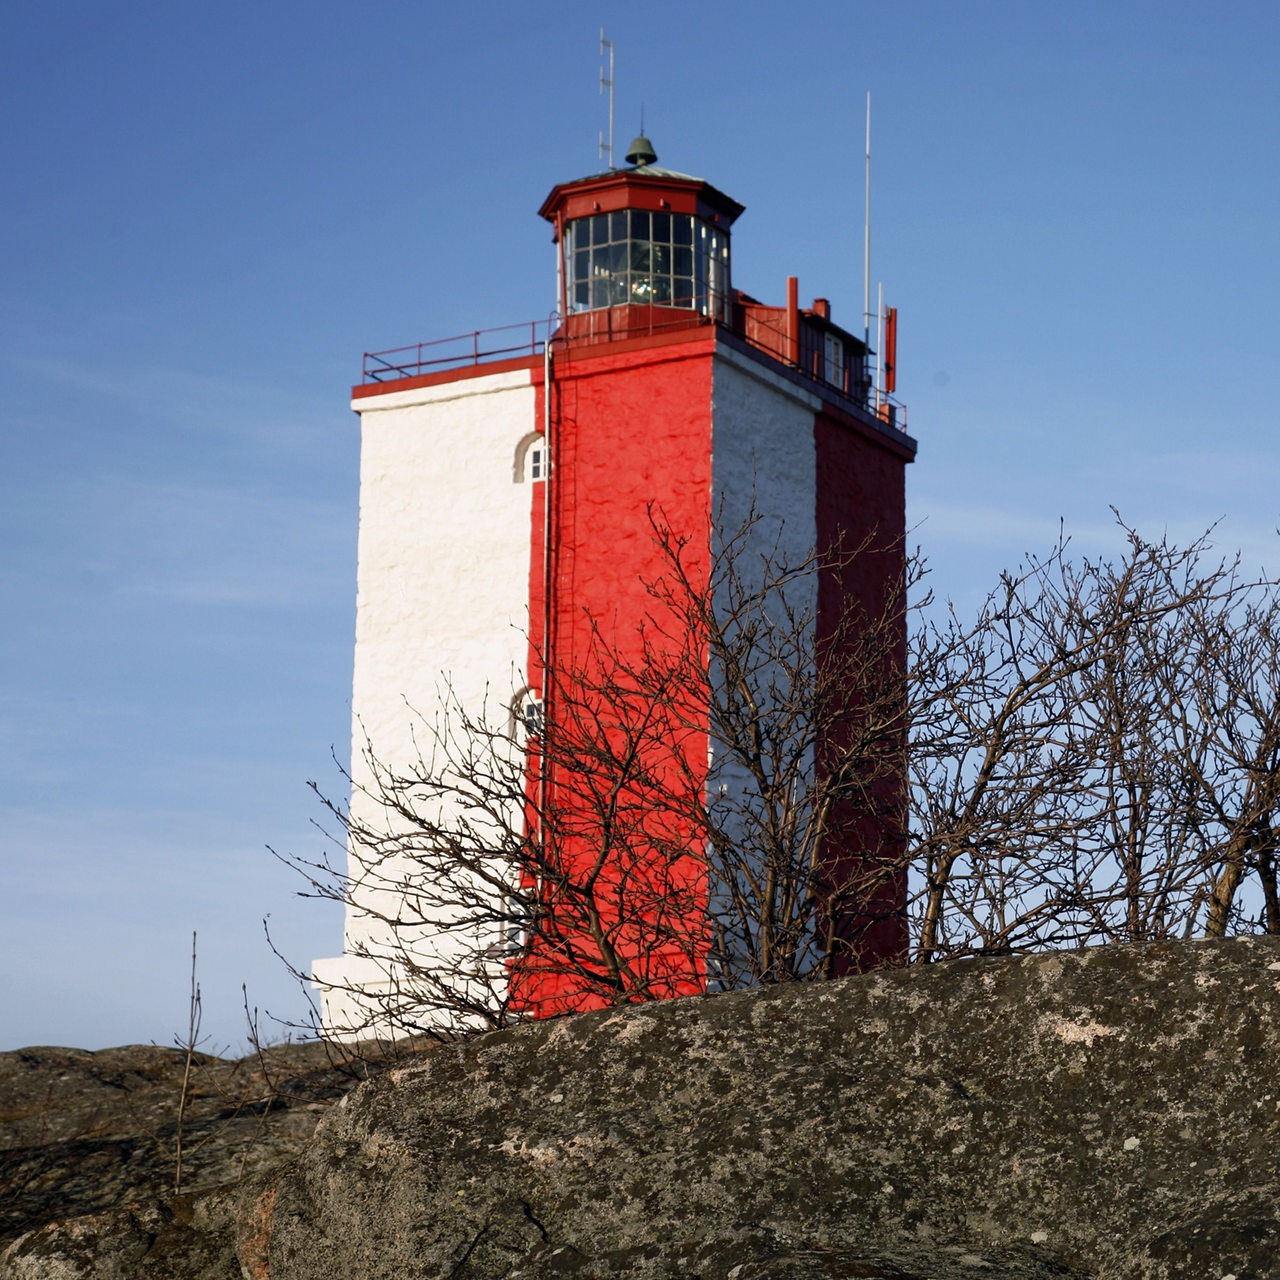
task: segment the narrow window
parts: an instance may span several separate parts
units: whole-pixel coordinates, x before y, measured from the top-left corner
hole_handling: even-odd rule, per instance
[[[824,379],[828,384],[844,389],[845,352],[843,341],[835,335],[829,332],[824,335]]]

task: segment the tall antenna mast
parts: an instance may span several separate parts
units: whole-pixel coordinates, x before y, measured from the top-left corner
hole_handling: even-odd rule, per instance
[[[870,339],[870,255],[871,233],[870,225],[871,207],[871,94],[868,90],[866,105],[865,187],[864,246],[864,339],[868,347]]]
[[[614,169],[613,153],[614,147],[614,42],[605,38],[604,28],[600,29],[600,51],[602,62],[600,70],[599,92],[602,96],[608,88],[608,127],[607,142],[605,134],[601,131],[599,143],[601,161],[607,159],[609,169]],[[607,77],[603,59],[607,53]]]

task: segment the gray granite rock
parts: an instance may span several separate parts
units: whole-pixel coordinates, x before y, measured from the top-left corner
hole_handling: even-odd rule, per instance
[[[119,1204],[155,1202],[173,1194],[178,1161],[179,1102],[186,1077],[187,1103],[182,1116],[182,1187],[189,1191],[226,1185],[304,1149],[322,1112],[359,1083],[404,1057],[402,1051],[350,1053],[313,1042],[278,1045],[237,1061],[196,1053],[189,1075],[183,1050],[135,1045],[96,1051],[35,1047],[0,1054],[0,1247],[22,1232],[47,1223],[108,1211]]]
[[[173,1216],[153,1233],[155,1256],[178,1257],[185,1239],[192,1280],[237,1275],[274,1280],[608,1276],[762,1280],[775,1277],[914,1277],[918,1280],[1079,1277],[1101,1280],[1265,1280],[1280,1273],[1280,939],[1236,939],[961,962],[806,987],[785,987],[609,1011],[501,1032],[438,1050],[353,1091],[323,1116],[312,1142],[290,1165],[257,1173],[199,1228]],[[0,1270],[5,1277],[116,1276],[83,1261],[61,1270],[58,1233],[78,1229],[72,1224],[17,1241]],[[93,1229],[105,1250],[115,1228],[101,1221]]]
[[[165,1202],[132,1202],[118,1209],[89,1214],[28,1232],[0,1261],[0,1274],[15,1280],[78,1280],[81,1276],[101,1280],[133,1280],[144,1276],[151,1280],[241,1280],[242,1273],[236,1256],[238,1240],[232,1208],[223,1195],[207,1193],[193,1197],[179,1196]]]

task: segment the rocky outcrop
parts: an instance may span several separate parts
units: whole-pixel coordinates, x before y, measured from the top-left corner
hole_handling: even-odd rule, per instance
[[[0,1246],[22,1231],[46,1223],[107,1211],[122,1203],[145,1203],[170,1198],[177,1183],[188,1192],[227,1185],[303,1150],[322,1112],[358,1084],[404,1058],[404,1051],[355,1054],[313,1043],[281,1044],[235,1061],[195,1052],[189,1065],[184,1049],[137,1045],[98,1051],[35,1047],[0,1054]]]
[[[1280,1278],[1280,939],[1237,939],[962,962],[833,982],[685,1000],[528,1026],[441,1049],[354,1091],[322,1118],[312,1142],[293,1163],[139,1225],[139,1210],[31,1233],[12,1245],[0,1276],[164,1275],[272,1280],[612,1276],[762,1280],[766,1277],[1092,1277],[1096,1280]],[[145,1246],[127,1271],[106,1255],[127,1231]]]

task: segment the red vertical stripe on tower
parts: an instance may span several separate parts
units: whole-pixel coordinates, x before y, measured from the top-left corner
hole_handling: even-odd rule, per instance
[[[861,786],[834,806],[823,852],[825,879],[835,894],[829,914],[835,939],[835,976],[902,962],[908,943],[905,910],[905,784],[901,773],[905,727],[905,635],[901,596],[905,567],[905,507],[903,458],[861,431],[822,412],[815,419],[817,548],[820,558],[816,652],[825,705],[821,706],[817,769],[830,771],[844,755],[858,760]],[[867,735],[869,724],[886,724],[874,740]]]
[[[544,815],[555,872],[544,887],[542,925],[532,947],[511,968],[515,1007],[544,1015],[701,991],[705,984],[707,909],[704,837],[695,820],[706,776],[708,695],[705,654],[686,661],[694,641],[680,630],[685,624],[652,587],[671,572],[660,540],[666,527],[682,542],[682,565],[694,592],[706,588],[711,540],[711,370],[715,338],[689,329],[681,340],[639,351],[577,350],[560,359],[555,367],[549,631],[537,647],[554,656],[545,678]],[[663,666],[668,652],[684,672],[677,686],[657,693],[643,682]],[[541,564],[541,504],[534,495],[531,559]],[[530,563],[531,618],[542,611],[537,569]]]

